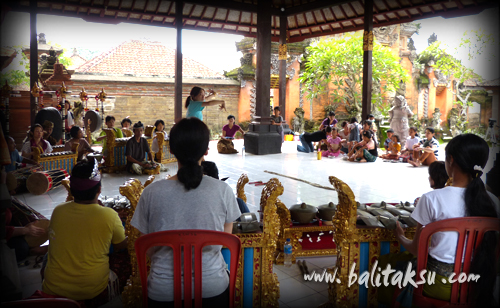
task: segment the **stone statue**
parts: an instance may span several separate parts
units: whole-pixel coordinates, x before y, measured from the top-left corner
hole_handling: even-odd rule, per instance
[[[437,35],[435,33],[431,33],[433,34],[428,38],[428,43],[429,47],[431,45],[438,40]]]
[[[461,122],[460,111],[456,108],[452,108],[449,113],[449,122],[450,132],[452,135],[454,137],[461,134],[462,132],[461,128],[462,128]]]
[[[435,129],[441,129],[441,127],[440,125],[442,121],[441,119],[441,115],[442,115],[439,108],[435,108],[433,115],[432,113],[431,127]]]
[[[394,134],[398,135],[401,141],[401,145],[402,149],[405,148],[406,139],[409,135],[409,126],[408,117],[413,116],[413,112],[410,109],[404,96],[397,95],[394,100],[394,106],[390,109],[389,113],[390,119],[389,118],[390,126],[394,130]]]
[[[295,132],[302,133],[304,130],[304,116],[305,112],[302,107],[301,109],[300,107],[294,110],[295,117],[292,118],[292,123],[293,131]]]

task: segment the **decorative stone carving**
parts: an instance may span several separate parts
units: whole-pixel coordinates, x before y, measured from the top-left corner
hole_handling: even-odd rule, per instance
[[[435,69],[434,73],[437,78],[438,79],[433,79],[433,84],[435,88],[436,86],[436,95],[440,95],[444,89],[448,88],[450,86],[450,82],[447,76],[442,73],[441,72],[439,69]]]
[[[251,91],[250,98],[251,96],[250,103],[250,115],[252,119],[255,117],[256,111],[256,87],[255,82],[252,81],[251,84],[250,93]]]
[[[304,129],[304,118],[305,112],[302,107],[299,107],[294,110],[295,117],[292,118],[292,125],[294,132],[297,132],[302,133]]]
[[[442,113],[441,113],[439,108],[435,108],[433,114],[432,113],[431,127],[433,127],[435,129],[441,129],[441,127],[440,125],[442,121],[440,118],[441,118]]]
[[[410,37],[408,40],[407,49],[411,51],[415,51],[416,49],[416,47],[415,47],[413,39]]]
[[[298,56],[294,55],[293,57],[292,55],[288,61],[286,61],[286,73],[291,81],[294,77],[296,72],[294,68],[291,68],[291,66],[298,58]],[[271,54],[271,71],[270,73],[275,75],[279,75],[279,56],[276,54]]]
[[[396,42],[399,37],[399,35],[397,32],[397,25],[393,25],[389,26],[385,26],[381,27],[373,28],[373,34],[378,42],[383,45],[386,45],[390,47]]]
[[[438,40],[437,36],[434,32],[428,39],[428,44],[429,46]]]
[[[413,23],[402,23],[404,24],[400,24],[400,35],[406,37],[410,37],[414,34],[418,32],[417,24]]]
[[[389,113],[390,117],[389,122],[390,122],[390,126],[394,131],[394,133],[400,137],[401,143],[401,147],[403,148],[405,147],[406,139],[409,134],[408,129],[409,131],[409,126],[408,117],[412,117],[413,113],[410,109],[404,96],[399,95],[394,98],[394,106],[390,109]]]

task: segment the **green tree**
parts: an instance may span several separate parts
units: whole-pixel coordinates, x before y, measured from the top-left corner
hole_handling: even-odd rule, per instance
[[[12,61],[18,61],[18,69],[11,69],[7,71],[2,71],[0,75],[0,84],[4,85],[6,80],[10,86],[29,85],[30,80],[29,75],[30,65],[29,60],[26,55],[22,51],[22,46],[14,46],[13,48],[16,50],[17,54],[16,58]],[[72,64],[72,59],[67,56],[67,50],[63,48],[63,52],[58,58],[60,63],[61,63],[67,67]],[[59,44],[48,43],[58,49],[61,48]]]
[[[361,111],[363,59],[363,39],[362,34],[354,33],[331,39],[314,42],[306,50],[305,68],[299,80],[305,85],[307,99],[315,99],[330,93],[329,105],[342,103],[350,115],[359,115]],[[389,104],[383,102],[381,90],[393,92],[399,88],[401,79],[404,83],[409,80],[408,74],[399,63],[399,58],[392,53],[390,49],[374,42],[373,50],[372,81],[372,109],[379,111],[383,114],[388,112]]]
[[[476,58],[484,53],[487,45],[494,42],[492,36],[487,34],[482,30],[474,30],[470,31],[466,31],[461,39],[459,46],[453,49],[453,54],[449,53],[450,48],[440,41],[436,41],[426,48],[418,57],[418,61],[421,66],[425,66],[432,62],[437,75],[442,74],[445,79],[453,78],[453,86],[447,89],[459,99],[455,103],[455,107],[450,114],[453,117],[451,125],[453,135],[459,134],[467,128],[467,120],[466,109],[473,105],[469,100],[471,92],[464,87],[464,82],[471,79],[475,79],[479,82],[482,81],[482,77],[474,72],[474,69],[467,67],[462,64],[462,60],[457,59],[456,55],[464,51],[466,52],[469,60]]]

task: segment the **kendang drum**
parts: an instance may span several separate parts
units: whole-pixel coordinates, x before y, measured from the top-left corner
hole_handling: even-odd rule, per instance
[[[33,173],[37,171],[41,171],[43,169],[39,166],[31,166],[29,167],[21,168],[11,172],[7,173],[6,180],[7,187],[9,192],[15,191],[17,193],[24,191],[26,187],[27,178]]]
[[[47,107],[38,111],[38,112],[35,118],[35,123],[37,123],[43,125],[43,124],[46,120],[51,121],[54,125],[53,131],[51,136],[58,140],[62,139],[62,127],[63,123],[62,122],[62,118],[61,114],[58,109],[57,109],[53,107]]]
[[[69,176],[68,172],[63,169],[57,169],[55,170],[41,171],[31,174],[28,178],[26,184],[27,188],[29,192],[35,195],[41,195],[58,186],[61,184],[62,180]]]
[[[90,131],[93,132],[97,131],[102,128],[102,123],[103,123],[101,115],[97,112],[93,110],[90,110],[85,113],[84,119],[84,123],[86,130],[87,128],[88,122],[90,119]]]

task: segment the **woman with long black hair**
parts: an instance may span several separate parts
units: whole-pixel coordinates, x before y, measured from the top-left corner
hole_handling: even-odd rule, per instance
[[[203,169],[201,165],[204,155],[208,154],[209,134],[209,129],[202,121],[193,117],[183,119],[173,126],[170,132],[170,149],[178,161],[178,171],[176,175],[168,179],[152,183],[144,189],[134,214],[131,224],[144,234],[167,230],[198,229],[221,231],[231,233],[233,223],[241,214],[232,190],[225,182],[203,175]],[[203,274],[202,278],[203,306],[212,307],[226,307],[229,302],[229,278],[221,252],[221,246],[210,246],[204,248],[202,262]],[[158,248],[151,254],[151,269],[148,279],[148,285],[149,307],[164,307],[173,304],[173,259],[172,250],[166,247]]]
[[[453,179],[452,185],[423,194],[411,216],[418,222],[417,229],[413,240],[406,238],[403,229],[398,225],[395,231],[395,236],[402,246],[414,256],[418,256],[418,246],[421,228],[430,223],[446,219],[471,216],[484,217],[500,217],[500,202],[495,196],[487,191],[481,177],[489,156],[489,149],[487,143],[481,138],[473,134],[463,134],[453,138],[447,145],[445,165],[449,177]],[[438,232],[432,236],[427,264],[427,268],[436,272],[435,284],[431,285],[424,284],[423,295],[428,297],[450,301],[452,284],[442,282],[442,278],[446,280],[453,271],[458,238],[458,234],[454,232]],[[497,243],[496,235],[491,232],[487,232],[473,258],[470,272],[481,276],[476,285],[474,297],[477,307],[490,307],[494,305],[493,295],[496,275],[496,267],[495,251]]]

